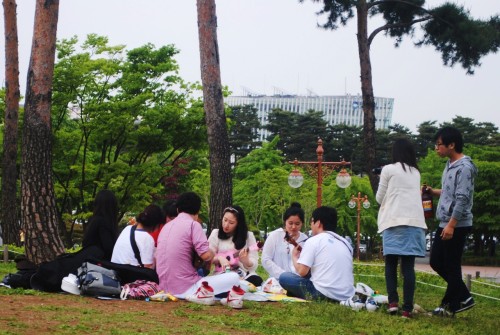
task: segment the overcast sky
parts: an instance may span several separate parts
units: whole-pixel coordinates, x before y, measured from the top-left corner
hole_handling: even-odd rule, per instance
[[[314,14],[320,6],[310,1],[300,4],[295,0],[217,0],[218,34],[222,81],[236,95],[241,95],[244,87],[252,91],[270,95],[277,91],[306,95],[308,90],[320,95],[360,94],[359,63],[355,31],[355,19],[347,26],[334,31],[326,31],[316,26],[323,19]],[[500,54],[492,54],[485,57],[473,76],[466,75],[461,66],[445,67],[439,54],[429,47],[415,48],[408,38],[399,49],[393,48],[393,41],[379,33],[371,45],[374,92],[378,97],[391,97],[395,99],[392,123],[399,123],[415,131],[417,125],[425,121],[450,122],[456,115],[473,118],[475,122],[491,122],[500,127],[499,83],[500,75]],[[191,82],[200,81],[196,4],[196,0],[60,0],[58,39],[77,35],[82,42],[90,32],[108,36],[111,45],[125,44],[128,50],[151,42],[157,47],[173,43],[180,51],[176,58],[180,66],[180,76]],[[19,34],[21,95],[25,94],[26,71],[28,67],[33,25],[35,0],[17,0]],[[500,0],[457,0],[469,10],[474,17],[485,19],[500,12]],[[442,0],[427,0],[428,6],[444,3]],[[0,78],[4,78],[4,52],[0,58],[2,68]],[[0,41],[0,48],[4,51],[4,37]],[[377,26],[372,23],[368,26],[372,30]],[[2,37],[4,25],[0,27]]]

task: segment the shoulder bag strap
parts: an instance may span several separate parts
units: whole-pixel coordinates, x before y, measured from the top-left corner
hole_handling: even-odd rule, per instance
[[[145,264],[143,264],[140,256],[140,252],[137,245],[135,238],[135,231],[137,227],[137,225],[133,225],[131,229],[130,240],[130,241],[135,257],[137,260],[141,268],[142,267],[143,269],[144,265]]]
[[[352,254],[353,252],[352,247],[348,245],[345,241],[346,240],[343,240],[336,236],[333,232],[327,231],[328,234],[337,240],[343,243],[351,253]]]

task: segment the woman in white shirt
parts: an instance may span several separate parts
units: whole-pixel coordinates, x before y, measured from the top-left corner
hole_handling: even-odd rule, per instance
[[[258,246],[253,233],[248,230],[243,209],[239,206],[232,206],[224,209],[223,213],[223,217],[218,229],[213,230],[208,240],[210,248],[215,254],[213,261],[216,267],[216,272],[233,271],[239,273],[241,278],[251,283],[256,286],[260,286],[263,280],[256,272],[259,257],[258,252]]]
[[[385,257],[385,276],[389,302],[388,311],[392,314],[396,314],[399,307],[399,298],[397,290],[397,270],[398,261],[400,257],[403,277],[403,317],[409,318],[413,309],[413,302],[415,286],[415,273],[414,269],[415,257],[425,257],[425,232],[426,228],[420,190],[420,174],[418,169],[414,147],[408,139],[399,139],[394,142],[392,150],[392,164],[387,165],[382,168],[376,199],[380,206],[378,217],[378,232],[382,234],[383,242],[383,253]]]
[[[283,228],[277,229],[270,233],[264,245],[262,256],[262,265],[271,277],[278,279],[282,272],[291,272],[296,273],[295,268],[292,262],[292,251],[294,247],[291,243],[290,239],[285,239],[286,235],[298,244],[301,245],[307,240],[307,236],[303,233],[301,231],[304,221],[305,214],[299,203],[295,202],[285,211],[283,218]]]
[[[153,268],[154,264],[155,244],[154,238],[150,234],[157,226],[165,222],[165,218],[162,209],[156,205],[149,205],[137,216],[135,225],[134,238],[138,248],[141,261],[144,267]],[[129,225],[123,229],[123,230],[118,238],[113,250],[111,261],[120,264],[128,264],[137,266],[141,265],[135,254],[131,244],[131,231],[134,226],[133,225]]]

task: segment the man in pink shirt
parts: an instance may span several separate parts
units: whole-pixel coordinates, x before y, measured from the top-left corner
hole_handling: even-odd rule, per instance
[[[164,291],[183,299],[194,294],[205,280],[213,289],[215,295],[230,291],[233,285],[238,285],[239,281],[238,274],[230,273],[202,278],[204,277],[199,276],[193,264],[193,249],[203,261],[211,261],[214,256],[213,252],[209,249],[209,244],[201,226],[197,220],[201,205],[201,198],[193,192],[187,192],[180,195],[177,201],[178,216],[163,227],[158,238],[156,261],[156,269],[160,281],[159,285]]]

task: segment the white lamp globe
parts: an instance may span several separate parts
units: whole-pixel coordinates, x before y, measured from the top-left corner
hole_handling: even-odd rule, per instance
[[[302,186],[303,184],[304,179],[300,172],[298,170],[294,169],[290,174],[288,178],[288,183],[290,187],[294,188],[298,188]]]
[[[342,170],[337,174],[336,179],[336,183],[338,187],[342,188],[346,188],[350,186],[351,182],[351,177],[348,172],[344,169],[340,169]]]

